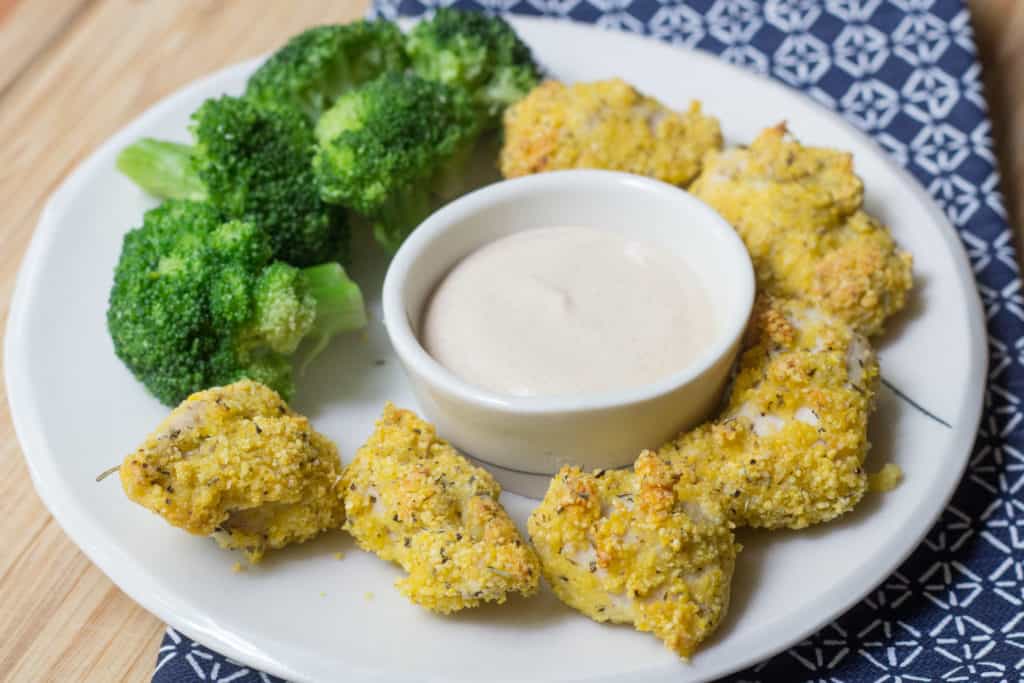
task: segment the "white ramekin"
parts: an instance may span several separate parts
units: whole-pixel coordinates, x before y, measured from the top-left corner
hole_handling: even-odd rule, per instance
[[[612,468],[630,465],[643,448],[653,448],[706,417],[720,399],[752,308],[756,284],[749,255],[734,230],[711,208],[678,187],[634,175],[596,170],[580,170],[545,173],[493,184],[450,203],[429,217],[408,237],[391,262],[383,287],[383,316],[390,340],[409,378],[425,417],[436,424],[440,435],[491,469],[507,490],[537,497],[543,494],[548,478],[566,463],[588,468]],[[502,395],[468,384],[440,365],[424,349],[418,339],[419,320],[433,290],[454,265],[483,244],[525,229],[562,225],[584,226],[625,234],[663,247],[684,261],[699,278],[714,301],[718,335],[699,358],[683,370],[642,388],[588,395],[557,397],[518,397]]]

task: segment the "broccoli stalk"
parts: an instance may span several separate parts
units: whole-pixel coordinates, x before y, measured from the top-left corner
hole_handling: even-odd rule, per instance
[[[477,113],[469,97],[462,91],[410,74],[387,74],[345,94],[321,117],[316,129],[318,144],[313,166],[323,201],[347,206],[371,222],[376,239],[387,249],[395,252],[404,239],[431,211],[462,192],[475,180],[466,173],[480,130]]]
[[[246,91],[247,98],[264,106],[292,107],[302,111],[312,123],[344,92],[389,71],[402,71],[407,65],[402,32],[393,23],[385,21],[358,21],[343,25],[328,25],[311,28],[293,37],[249,78]]]
[[[116,354],[159,400],[172,406],[196,391],[246,378],[262,382],[289,398],[294,394],[292,359],[304,340],[310,343],[302,363],[310,362],[335,334],[364,327],[366,320],[361,291],[336,262],[301,269],[273,259],[268,237],[249,223],[235,220],[223,221],[219,212],[208,203],[171,199],[145,214],[142,226],[129,232],[125,237],[110,296],[107,319]]]
[[[313,344],[303,362],[303,368],[314,358],[321,353],[331,339],[337,334],[363,328],[368,323],[362,294],[357,284],[350,280],[339,263],[328,263],[306,268],[302,271],[305,287],[316,303],[314,323],[305,337]]]
[[[196,200],[203,200],[207,198],[207,190],[197,173],[192,160],[193,146],[184,144],[147,138],[143,138],[123,150],[118,156],[117,167],[122,173],[130,178],[144,190],[157,197]]]
[[[306,266],[342,258],[348,246],[348,226],[344,211],[320,201],[311,165],[314,138],[307,120],[295,110],[263,108],[241,98],[223,97],[206,101],[193,115],[191,130],[196,143],[189,145],[150,139],[140,140],[123,150],[117,160],[118,169],[145,190],[161,198],[206,200],[226,217],[252,223],[269,237],[274,257],[297,266]]]
[[[504,109],[527,94],[540,81],[540,71],[533,59],[529,48],[503,18],[476,12],[442,8],[430,19],[418,23],[407,36],[406,47],[414,71],[424,78],[462,89],[469,94],[478,108],[484,129],[497,127]]]
[[[330,340],[338,334],[361,329],[366,326],[367,320],[362,294],[357,284],[350,279],[339,263],[328,263],[300,269],[278,262],[267,267],[256,282],[254,297],[255,308],[252,320],[239,330],[236,360],[239,367],[232,380],[248,378],[275,389],[288,401],[295,395],[292,358],[296,358],[301,372],[327,347]],[[297,353],[303,342],[309,346],[301,355]],[[227,380],[212,380],[213,384],[224,384]]]

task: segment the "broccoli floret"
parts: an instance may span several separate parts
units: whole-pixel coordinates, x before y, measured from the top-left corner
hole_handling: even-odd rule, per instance
[[[226,217],[250,222],[268,235],[274,257],[299,267],[344,258],[348,242],[348,224],[343,210],[320,201],[311,164],[314,142],[311,125],[295,110],[262,108],[242,98],[225,97],[206,101],[193,115],[191,129],[195,142],[192,146],[144,138],[123,150],[117,159],[118,168],[141,187],[158,197],[208,201]]]
[[[286,45],[270,57],[250,78],[247,85],[246,97],[265,106],[288,106],[298,108],[313,122],[345,91],[370,80],[387,71],[401,71],[408,65],[403,45],[404,37],[396,25],[386,21],[357,21],[344,25],[328,25],[311,28],[291,38]]]
[[[207,202],[171,200],[145,214],[142,226],[127,233],[116,269],[106,317],[116,354],[159,400],[173,406],[195,391],[248,378],[267,384],[287,398],[294,394],[291,357],[304,339],[312,343],[311,355],[318,353],[333,334],[363,327],[366,321],[361,292],[337,262],[301,269],[272,259],[273,250],[269,238],[249,222],[223,219],[221,212]]]
[[[485,127],[495,127],[500,121],[501,114],[508,105],[524,97],[540,81],[540,73],[529,48],[502,17],[475,12],[442,8],[430,19],[418,23],[407,36],[406,47],[413,68],[420,76],[466,90],[480,109]]]
[[[407,235],[435,208],[463,191],[467,166],[480,131],[474,106],[464,92],[411,74],[387,74],[345,94],[320,119],[315,132],[319,142],[313,165],[323,200],[352,208],[372,223],[376,239],[389,250],[396,250]]]

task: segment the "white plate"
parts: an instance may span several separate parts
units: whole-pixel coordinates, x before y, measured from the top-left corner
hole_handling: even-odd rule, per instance
[[[360,551],[341,531],[268,557],[264,564],[239,575],[230,571],[235,558],[207,540],[186,535],[124,498],[116,479],[95,483],[97,473],[119,462],[167,412],[116,360],[105,327],[106,300],[123,233],[154,203],[114,170],[117,150],[143,135],[185,140],[188,115],[207,97],[240,91],[256,60],[226,69],[166,99],[112,138],[74,172],[47,204],[19,277],[6,339],[6,373],[14,422],[38,492],[66,532],[113,581],[150,611],[195,639],[245,663],[294,680],[558,680],[703,681],[759,661],[796,642],[856,602],[891,572],[910,553],[940,513],[964,469],[980,414],[986,352],[983,319],[970,268],[954,231],[920,187],[862,135],[800,94],[706,56],[632,36],[566,23],[521,19],[515,25],[553,74],[568,81],[620,76],[678,108],[699,97],[709,112],[720,117],[729,142],[748,141],[763,127],[785,118],[802,141],[850,149],[867,184],[867,207],[889,224],[900,243],[914,254],[917,286],[911,304],[880,345],[884,377],[951,425],[944,427],[883,390],[872,428],[871,470],[890,460],[902,466],[907,479],[893,494],[871,496],[843,521],[799,533],[739,534],[746,547],[738,560],[731,614],[717,636],[685,665],[653,638],[625,627],[601,626],[560,605],[549,593],[441,619],[408,603],[391,587],[400,570]],[[346,460],[368,434],[384,400],[414,406],[380,322],[379,296],[385,263],[363,244],[352,272],[365,290],[373,319],[367,338],[340,339],[301,379],[296,407],[339,444]],[[506,494],[504,501],[518,521],[524,521],[533,501]]]

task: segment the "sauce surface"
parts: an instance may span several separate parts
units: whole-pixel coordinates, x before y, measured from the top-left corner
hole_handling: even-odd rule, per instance
[[[428,303],[421,323],[421,341],[428,353],[443,366],[468,383],[503,394],[524,397],[586,394],[641,387],[685,368],[710,344],[717,332],[711,302],[700,282],[682,261],[657,246],[600,230],[582,227],[546,227],[519,232],[487,244],[460,261],[440,283]]]

